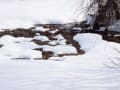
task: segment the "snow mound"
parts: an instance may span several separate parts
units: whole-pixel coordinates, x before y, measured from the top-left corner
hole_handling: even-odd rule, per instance
[[[43,50],[46,51],[52,51],[56,54],[66,54],[73,53],[77,53],[76,49],[72,46],[68,45],[58,45],[54,47],[50,46],[43,46]]]
[[[0,54],[7,57],[12,58],[26,58],[30,59],[37,58],[42,58],[42,53],[39,51],[40,52],[33,50],[32,49],[37,47],[37,45],[31,42],[28,42],[32,39],[30,38],[26,38],[26,39],[22,37],[18,38],[12,37],[14,36],[6,35],[0,38],[0,44],[3,45],[0,49]]]
[[[75,39],[78,43],[79,41],[79,45],[80,44],[82,49],[86,51],[90,51],[88,50],[93,49],[96,45],[100,45],[98,44],[100,43],[104,40],[102,40],[102,36],[97,34],[86,33],[84,34],[78,34],[75,36],[74,37],[74,41]]]

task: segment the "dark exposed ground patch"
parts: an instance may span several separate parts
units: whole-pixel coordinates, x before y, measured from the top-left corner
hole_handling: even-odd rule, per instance
[[[73,38],[76,34],[81,33],[96,33],[102,35],[104,40],[106,40],[120,43],[120,32],[106,31],[108,32],[104,31],[100,31],[88,30],[87,29],[83,30],[73,30],[73,28],[69,29],[69,30],[64,27],[64,24],[37,24],[35,25],[34,26],[27,29],[19,28],[12,30],[7,30],[0,32],[0,37],[4,36],[5,35],[10,35],[16,37],[28,37],[32,38],[38,35],[38,34],[44,36],[48,37],[49,39],[49,41],[42,41],[35,39],[34,39],[30,42],[33,42],[39,45],[44,45],[55,46],[57,45],[50,45],[49,42],[52,41],[57,40],[57,38],[55,38],[55,36],[60,34],[64,37],[66,41],[66,45],[71,45],[76,48],[77,52],[77,53],[62,54],[58,54],[56,55],[51,51],[43,51],[43,49],[41,48],[36,48],[33,50],[42,51],[42,58],[47,60],[48,59],[51,57],[56,56],[58,57],[79,55],[86,53],[82,50],[81,51],[81,47],[77,41],[73,40]],[[42,32],[44,31],[38,31],[34,30],[37,28],[35,27],[41,27],[46,28],[49,30]],[[56,29],[58,30],[54,33],[49,32],[51,31],[55,31]],[[75,26],[78,27],[80,26],[76,24]],[[0,45],[1,48],[3,46],[1,45]]]

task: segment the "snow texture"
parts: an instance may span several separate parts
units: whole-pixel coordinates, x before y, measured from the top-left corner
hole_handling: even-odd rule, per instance
[[[120,51],[120,45],[116,43],[109,42],[102,40],[101,36],[100,35],[92,34],[78,34],[73,38],[77,41],[82,45],[82,49],[86,50],[86,54],[78,56],[73,56],[57,57],[53,57],[51,58],[47,61],[36,61],[32,58],[36,58],[41,55],[40,52],[35,51],[30,49],[38,46],[29,42],[30,39],[26,38],[15,38],[11,36],[3,36],[0,40],[0,44],[1,44],[5,45],[0,49],[0,88],[2,88],[2,90],[37,90],[67,90],[65,89],[74,90],[119,90],[120,88],[120,77],[119,79],[120,73],[120,67],[116,65],[120,63],[118,59],[117,59],[120,55],[114,48],[115,48]],[[45,45],[45,49],[52,49],[55,53],[60,53],[60,51],[65,52],[76,51],[70,46],[65,46],[65,47],[61,45],[54,48],[53,49]],[[31,59],[27,61],[23,59],[19,60],[14,60],[9,58],[11,57],[15,58],[16,57],[31,58]],[[19,42],[20,43],[16,43],[14,42]],[[28,46],[29,43],[29,48]]]
[[[42,58],[42,52],[33,49],[43,47],[44,50],[48,51],[52,51],[56,54],[71,53],[76,53],[76,49],[73,46],[65,44],[65,40],[62,35],[56,36],[57,40],[48,43],[54,45],[58,43],[60,44],[55,47],[44,45],[40,46],[30,41],[34,38],[17,37],[17,38],[7,35],[0,37],[0,89],[3,90],[120,90],[120,44],[112,42],[104,41],[100,35],[87,33],[88,34],[78,34],[74,36],[74,40],[78,42],[81,46],[81,48],[87,52],[83,55],[73,56],[56,57],[52,57],[48,60],[35,60],[35,58]],[[79,0],[65,0],[9,0],[0,0],[0,27],[0,31],[4,31],[1,28],[7,29],[8,28],[20,28],[18,27],[27,28],[34,24],[43,23],[66,23],[77,20],[72,17],[74,17],[73,13],[75,13],[75,9],[79,7],[75,4],[80,2]],[[38,39],[44,41],[48,41],[49,39],[47,37],[38,35],[33,39]],[[35,30],[39,31],[46,31],[46,29],[40,27]],[[85,0],[81,0],[80,6],[86,6],[88,0],[86,1],[85,5],[82,2]],[[83,19],[84,15],[83,15],[76,19],[79,20]],[[14,58],[22,58],[19,60]]]

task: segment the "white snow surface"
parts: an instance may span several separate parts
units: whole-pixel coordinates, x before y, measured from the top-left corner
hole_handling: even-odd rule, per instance
[[[54,0],[0,0],[0,28],[18,28],[20,27],[27,28],[33,25],[33,24],[44,23],[67,23],[79,21],[83,20],[84,14],[80,14],[80,16],[78,16],[79,7],[81,6],[82,8],[84,5],[84,8],[86,4],[87,6],[87,2],[88,0],[86,1],[85,5],[83,3],[84,0],[56,0],[58,1]],[[78,3],[78,2],[82,4],[80,6]]]
[[[87,52],[83,55],[73,56],[55,57],[51,57],[48,61],[42,60],[34,60],[34,58],[41,58],[42,56],[41,51],[36,51],[32,49],[36,48],[43,47],[46,51],[51,50],[58,54],[61,53],[76,53],[76,49],[70,45],[65,45],[65,39],[61,35],[57,36],[58,40],[48,43],[51,44],[60,44],[55,47],[45,46],[40,46],[30,41],[34,38],[26,38],[22,37],[16,38],[8,35],[0,37],[0,46],[3,45],[0,49],[0,89],[3,90],[120,90],[120,44],[112,42],[104,41],[100,35],[95,34],[91,34],[78,34],[73,38],[81,45],[81,49],[85,50]],[[82,15],[79,17],[73,15],[78,9],[76,3],[80,3],[78,7],[85,7],[90,0],[87,0],[85,4],[81,3],[86,0],[84,0],[46,0],[0,0],[0,32],[4,27],[4,29],[11,28],[30,28],[33,24],[44,23],[66,23],[75,21],[83,19],[84,15]],[[38,36],[34,39],[39,39],[44,41],[49,40],[45,37],[38,37]],[[22,59],[18,60],[12,58],[31,58],[27,60]],[[42,28],[37,28],[36,30],[45,31],[47,30]]]
[[[31,42],[30,43],[31,38],[26,38],[20,37],[22,38],[17,38],[7,35],[6,35],[0,38],[0,44],[4,46],[1,48],[0,49],[0,54],[7,57],[14,58],[41,58],[42,56],[41,57],[41,52],[39,52],[31,49],[35,49],[33,48],[38,47],[37,45]]]
[[[77,41],[82,45],[82,47],[86,52],[86,54],[77,56],[54,57],[53,57],[48,60],[48,61],[41,60],[37,61],[32,59],[41,55],[40,52],[35,51],[30,49],[35,47],[39,47],[36,44],[34,45],[29,42],[30,38],[25,40],[25,38],[16,38],[9,36],[3,36],[0,40],[0,44],[1,44],[5,45],[0,49],[0,88],[3,90],[119,90],[120,88],[120,67],[118,64],[120,63],[118,59],[119,57],[120,59],[120,53],[115,49],[120,50],[120,46],[119,44],[102,40],[101,36],[96,34],[91,34],[87,33],[89,34],[78,34],[73,38]],[[25,57],[31,57],[31,59],[29,60],[13,60],[9,58],[14,56]],[[55,51],[58,49],[59,51],[66,50],[63,46],[58,48],[56,47]],[[70,48],[67,48],[67,50],[71,50],[71,46]],[[25,47],[29,44],[30,46],[31,47]],[[22,44],[24,43],[28,43],[28,44]],[[8,42],[9,44],[6,43]],[[18,43],[13,43],[16,42]]]
[[[44,45],[46,46],[42,46],[44,51],[52,51],[56,54],[66,54],[77,53],[76,49],[72,46],[70,45],[58,45],[54,47],[52,46]]]
[[[86,51],[90,51],[88,50],[93,49],[93,47],[98,46],[102,41],[102,45],[104,41],[102,40],[102,36],[96,34],[92,34],[88,33],[86,34],[77,34],[74,38],[75,41],[76,39],[77,43],[78,41],[81,46],[81,48],[85,50]]]

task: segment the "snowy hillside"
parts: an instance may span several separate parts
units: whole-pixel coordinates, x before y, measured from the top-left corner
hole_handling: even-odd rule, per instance
[[[81,15],[78,19],[77,11],[79,6],[75,3],[81,3],[81,7],[86,5],[86,2],[85,5],[82,3],[84,0],[80,2],[80,0],[57,0],[57,3],[56,0],[0,0],[0,28],[10,28],[21,27],[25,27],[30,26],[36,23],[68,23],[72,22],[81,21],[82,18],[83,20],[83,16],[81,13]]]

